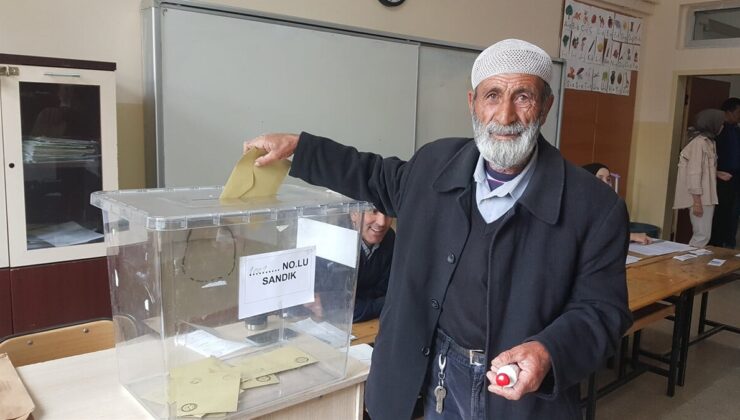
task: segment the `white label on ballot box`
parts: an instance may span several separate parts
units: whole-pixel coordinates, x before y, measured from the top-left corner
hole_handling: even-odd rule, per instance
[[[241,257],[239,269],[239,315],[240,319],[314,301],[315,263],[317,249],[313,246]]]
[[[352,268],[356,268],[358,256],[358,231],[322,222],[303,217],[298,219],[297,230],[296,246],[301,247],[315,245],[317,256]]]

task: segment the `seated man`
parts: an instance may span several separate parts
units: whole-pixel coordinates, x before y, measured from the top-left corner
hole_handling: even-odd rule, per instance
[[[358,212],[350,215],[355,226],[362,224],[360,261],[357,280],[357,287],[353,322],[359,322],[379,317],[385,300],[385,296],[387,291],[395,239],[395,232],[390,228],[391,218],[375,209],[364,212],[361,216]]]
[[[349,306],[354,291],[355,301],[353,322],[359,322],[379,317],[388,287],[393,250],[395,241],[395,232],[389,227],[393,219],[374,209],[362,212],[350,212],[351,221],[356,230],[361,225],[361,249],[357,271],[357,280],[356,291],[343,286],[351,284],[355,269],[351,267],[320,257],[316,258],[316,272],[315,301],[305,306],[314,317],[338,322],[344,317],[345,309]],[[294,308],[290,311],[292,316],[306,316],[299,308]]]

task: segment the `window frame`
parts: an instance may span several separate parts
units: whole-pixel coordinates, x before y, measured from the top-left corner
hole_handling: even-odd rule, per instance
[[[707,3],[682,5],[684,17],[680,20],[685,23],[683,27],[684,33],[684,48],[725,48],[740,47],[740,37],[734,38],[730,38],[703,40],[697,40],[693,39],[694,29],[696,22],[696,13],[704,11],[719,11],[719,10],[740,8],[740,0],[734,0],[728,1],[724,1]]]

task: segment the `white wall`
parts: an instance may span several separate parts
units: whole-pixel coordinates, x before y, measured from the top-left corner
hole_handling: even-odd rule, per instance
[[[676,98],[680,96],[679,78],[689,75],[705,75],[740,74],[740,44],[734,47],[690,48],[683,47],[684,32],[686,23],[681,7],[696,4],[720,4],[711,0],[661,0],[655,7],[653,15],[646,19],[647,26],[643,41],[643,59],[638,78],[635,122],[633,132],[630,189],[629,203],[631,219],[662,226],[664,230],[670,227],[671,211],[668,207],[672,198],[673,180],[671,175],[676,169],[671,157],[676,151],[677,143],[674,138],[674,122],[682,118],[680,104]]]
[[[113,62],[117,64],[117,103],[119,158],[119,177],[121,188],[142,186],[144,181],[141,44],[138,0],[0,0],[0,53],[30,55]]]

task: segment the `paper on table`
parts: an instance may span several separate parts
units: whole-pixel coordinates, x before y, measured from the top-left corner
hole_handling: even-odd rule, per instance
[[[211,356],[220,357],[243,349],[250,346],[248,344],[229,340],[226,340],[202,330],[198,330],[182,335],[177,338],[177,343],[184,345],[194,351],[205,356]]]
[[[312,356],[294,347],[287,346],[255,356],[250,357],[240,362],[235,362],[242,374],[242,378],[247,379],[256,378],[262,376],[281,372],[309,365],[317,362],[318,360]]]
[[[641,258],[635,256],[629,255],[627,255],[626,258],[626,263],[624,264],[628,265],[636,262],[641,260]]]
[[[690,251],[690,253],[699,256],[708,255],[712,254],[712,251],[711,250],[703,249],[698,249]]]
[[[0,419],[25,420],[35,408],[34,404],[6,353],[0,354]]]
[[[371,363],[371,359],[373,350],[373,347],[365,343],[354,345],[349,348],[349,355],[354,358],[368,365],[368,367]]]
[[[722,265],[727,261],[723,259],[712,259],[708,264],[708,265],[713,266],[717,266],[717,267]]]
[[[629,246],[629,251],[648,256],[655,256],[667,254],[675,252],[685,252],[696,249],[695,248],[685,244],[667,241],[658,240],[648,245],[643,245],[635,243],[631,243]]]
[[[317,323],[310,318],[306,318],[306,319],[293,323],[292,327],[299,331],[313,336],[331,345],[336,348],[346,345],[347,336],[345,332],[331,324],[325,321]]]
[[[688,254],[679,255],[672,257],[680,261],[684,261],[698,257],[695,255],[690,253]]]
[[[220,199],[233,199],[274,195],[290,169],[290,161],[284,159],[265,166],[256,167],[254,165],[255,159],[267,153],[263,150],[259,149],[252,149],[241,157],[233,169],[221,194]]]

